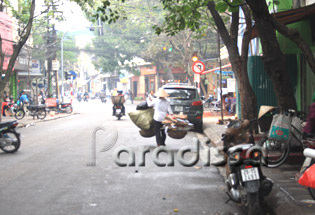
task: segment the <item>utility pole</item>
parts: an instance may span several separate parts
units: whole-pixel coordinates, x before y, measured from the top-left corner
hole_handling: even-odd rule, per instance
[[[57,36],[55,28],[55,24],[53,24],[52,28],[53,28],[52,32],[53,36],[52,41],[54,45],[52,46],[53,48],[53,54],[52,58],[56,60],[56,42]],[[58,77],[58,70],[55,70],[55,74],[56,90],[56,96],[58,99],[60,94],[59,90]]]
[[[220,79],[219,77],[220,81],[220,102],[221,100],[220,104],[221,108],[220,106],[221,110],[221,124],[223,124],[223,111],[224,113],[223,107],[222,92],[222,68],[220,48],[220,35],[218,31],[217,33],[217,39],[218,43],[217,41],[218,46],[217,49],[219,57],[218,56],[220,71]]]
[[[47,69],[47,76],[48,80],[47,87],[47,97],[50,98],[52,93],[51,90],[51,73],[52,67],[51,50],[51,46],[50,48],[51,42],[51,34],[50,29],[49,18],[47,15],[47,30],[46,47],[47,47],[46,50]]]

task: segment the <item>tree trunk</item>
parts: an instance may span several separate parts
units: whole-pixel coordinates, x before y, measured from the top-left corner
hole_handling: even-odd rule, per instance
[[[272,24],[271,16],[268,10],[265,0],[246,0],[253,13],[255,24],[258,28],[262,45],[263,55],[262,59],[265,67],[265,70],[272,81],[276,97],[277,97],[278,105],[285,110],[290,109],[296,110],[296,102],[292,85],[287,71],[286,64],[285,56],[280,49],[279,43],[278,43],[275,31]]]
[[[249,82],[247,71],[247,57],[248,53],[249,41],[248,35],[244,34],[244,37],[242,45],[242,58],[238,52],[237,41],[238,30],[239,18],[238,13],[233,13],[232,18],[231,30],[231,34],[229,34],[220,15],[215,9],[215,4],[212,0],[208,4],[208,8],[214,20],[222,39],[228,50],[230,62],[231,62],[237,83],[240,95],[241,107],[241,115],[242,119],[253,119],[257,117],[257,105],[256,96]],[[247,28],[251,28],[250,24]]]
[[[206,98],[207,100],[207,95],[208,97],[207,92],[207,91],[201,79],[200,81],[200,86],[203,93],[203,94]]]
[[[6,85],[9,81],[10,76],[12,75],[15,62],[22,48],[26,42],[30,34],[34,17],[35,4],[35,0],[32,0],[32,4],[30,10],[30,14],[28,22],[25,28],[21,30],[21,35],[22,35],[16,45],[14,46],[13,53],[9,61],[9,63],[6,71],[3,71],[3,69],[1,66],[1,74],[5,74],[4,80],[0,81],[0,92],[2,97],[3,93],[3,92]],[[2,49],[0,55],[3,56]],[[0,119],[1,121],[1,117]]]

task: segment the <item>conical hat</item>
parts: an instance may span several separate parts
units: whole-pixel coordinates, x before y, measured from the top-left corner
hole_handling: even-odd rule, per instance
[[[258,120],[260,118],[268,112],[276,108],[277,107],[271,106],[261,106],[259,111]]]
[[[159,91],[154,95],[157,97],[168,97],[169,95],[165,90],[160,88]]]

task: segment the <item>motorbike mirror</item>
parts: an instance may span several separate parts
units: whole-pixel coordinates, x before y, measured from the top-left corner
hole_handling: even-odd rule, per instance
[[[201,100],[205,100],[205,97],[203,96],[201,96]]]

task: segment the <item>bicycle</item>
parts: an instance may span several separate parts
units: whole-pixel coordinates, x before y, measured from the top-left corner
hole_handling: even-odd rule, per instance
[[[304,148],[309,145],[307,139],[303,139],[303,125],[306,114],[303,112],[297,112],[293,110],[289,110],[285,112],[281,110],[281,113],[286,115],[290,117],[291,124],[290,125],[290,136],[288,140],[277,140],[269,138],[269,134],[270,128],[261,138],[258,143],[259,146],[263,147],[264,151],[265,151],[264,156],[263,163],[267,166],[271,168],[275,168],[281,166],[287,159],[290,153],[291,148],[294,146],[298,146]]]

